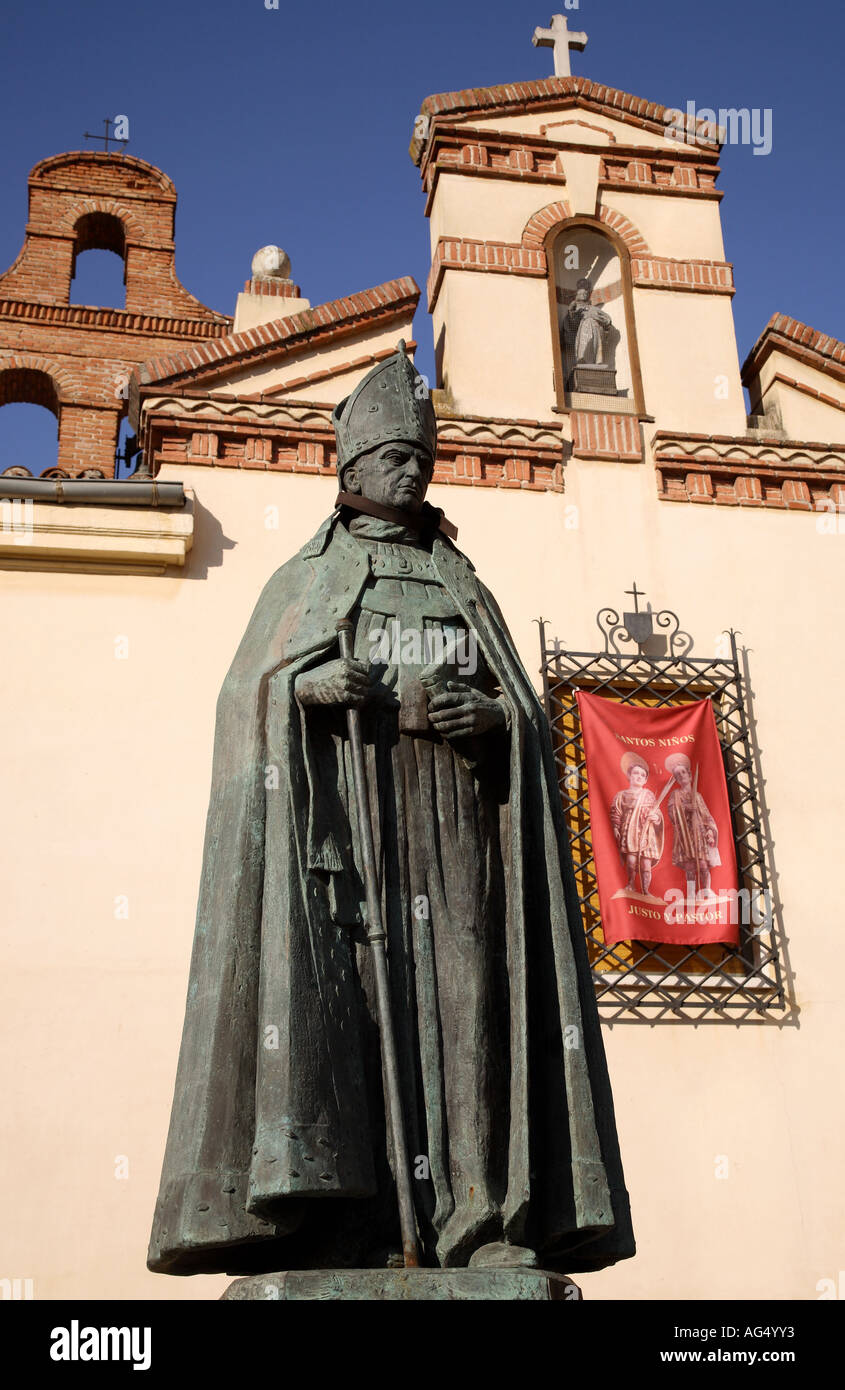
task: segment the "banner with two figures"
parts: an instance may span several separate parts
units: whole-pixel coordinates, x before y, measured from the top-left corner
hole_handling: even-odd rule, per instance
[[[577,699],[584,740],[593,848],[603,929],[607,946],[628,940],[695,945],[709,943],[738,944],[737,872],[728,793],[711,700],[656,708],[621,703],[579,690]]]

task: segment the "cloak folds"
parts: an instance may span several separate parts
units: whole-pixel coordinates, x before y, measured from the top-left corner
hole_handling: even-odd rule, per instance
[[[326,902],[359,904],[364,897],[350,838],[314,751],[308,717],[293,695],[297,675],[337,655],[336,623],[354,610],[369,575],[367,556],[336,515],[266,584],[220,693],[202,875],[182,1043],[148,1264],[153,1271],[246,1273],[285,1269],[294,1247],[301,1253],[317,1211],[341,1214],[376,1193],[380,1137],[369,1111],[354,936]],[[502,849],[507,896],[505,922],[509,1004],[509,1094],[507,1188],[503,1208],[505,1238],[537,1249],[543,1266],[575,1272],[603,1267],[635,1253],[608,1078],[545,714],[513,646],[499,609],[465,557],[438,532],[433,539],[433,564],[501,689],[510,713],[510,784]]]

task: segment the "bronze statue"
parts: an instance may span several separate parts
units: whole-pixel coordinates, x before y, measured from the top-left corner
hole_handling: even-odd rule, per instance
[[[450,538],[455,530],[424,499],[434,468],[437,420],[428,393],[401,345],[334,410],[341,492],[335,512],[265,586],[221,692],[197,924],[174,1102],[148,1262],[152,1270],[172,1273],[385,1268],[402,1257],[393,1156],[386,1124],[372,947],[367,941],[365,862],[350,730],[358,720],[387,952],[390,1001],[421,1263],[432,1268],[525,1266],[568,1272],[602,1267],[634,1252],[606,1068],[547,722],[493,597]]]

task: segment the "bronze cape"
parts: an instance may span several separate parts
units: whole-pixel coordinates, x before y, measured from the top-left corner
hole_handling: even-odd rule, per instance
[[[330,883],[333,902],[364,900],[348,830],[332,812],[331,788],[314,785],[318,774],[308,715],[292,692],[296,675],[337,655],[336,622],[352,613],[369,576],[368,558],[335,513],[304,548],[270,577],[220,692],[201,884],[181,1052],[148,1264],[154,1271],[251,1273],[319,1264],[320,1238],[309,1248],[309,1231],[327,1220],[338,1225],[376,1193],[385,1140],[369,1103],[355,947],[349,930],[326,915],[318,881]],[[543,1267],[576,1272],[600,1268],[635,1253],[612,1102],[546,718],[490,591],[476,578],[472,564],[439,532],[430,538],[435,567],[501,689],[510,712],[508,829],[502,840],[506,889],[505,927],[509,994],[509,1091],[504,1237],[515,1245],[533,1245]]]

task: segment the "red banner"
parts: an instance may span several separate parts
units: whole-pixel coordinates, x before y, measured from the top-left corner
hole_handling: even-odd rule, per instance
[[[696,945],[708,943],[738,944],[737,872],[727,788],[711,700],[658,708],[634,706],[578,691],[577,698],[585,749],[593,849],[605,943],[609,946],[625,940]]]

